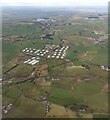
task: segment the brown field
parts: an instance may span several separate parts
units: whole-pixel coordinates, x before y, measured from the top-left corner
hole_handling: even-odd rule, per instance
[[[104,92],[110,92],[110,86],[107,84],[105,84],[101,91]]]
[[[48,75],[48,71],[47,70],[43,70],[42,72],[41,70],[40,76],[43,77],[47,77]]]
[[[44,70],[48,68],[48,65],[46,64],[43,65],[42,64],[38,70],[40,71]]]
[[[43,80],[40,85],[44,87],[47,87],[51,85],[51,82],[46,82],[48,81]]]
[[[61,118],[79,118],[76,114],[76,113],[70,110],[69,109],[59,105],[53,104],[52,103],[52,107],[51,110],[47,113],[46,117],[56,118],[54,117]],[[92,118],[92,114],[85,113],[82,118]]]
[[[73,111],[72,113],[72,111],[67,109],[67,110],[62,106],[54,104],[52,104],[52,108],[48,114],[47,113],[47,117],[56,117],[57,115],[57,118],[67,118],[65,117],[72,118],[76,118],[77,117]]]

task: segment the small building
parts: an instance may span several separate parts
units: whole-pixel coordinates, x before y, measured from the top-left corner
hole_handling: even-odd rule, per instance
[[[24,61],[24,63],[27,63],[27,61]]]
[[[44,56],[44,54],[41,54],[41,56]]]
[[[30,58],[33,59],[35,59],[35,57]]]
[[[37,55],[40,55],[38,52]]]
[[[50,58],[50,55],[48,55],[47,58]]]
[[[29,52],[29,50],[28,50],[25,52]]]
[[[27,63],[31,64],[37,60],[33,60]]]
[[[25,49],[22,51],[25,52]]]
[[[59,57],[60,56],[55,57],[58,59]]]
[[[33,50],[31,50],[30,53],[33,53]]]
[[[64,59],[63,55],[61,58],[62,59]]]
[[[44,52],[48,53],[50,51],[47,50]]]
[[[46,51],[44,50],[46,49],[42,49],[42,52]]]
[[[46,52],[45,52],[42,54],[46,54]]]
[[[32,63],[30,64],[33,65],[34,65],[40,61],[37,60]]]
[[[101,66],[101,69],[104,70],[105,68],[105,66]]]
[[[57,52],[58,52],[58,49],[54,50]]]
[[[41,58],[38,57],[35,59],[39,60]]]
[[[52,57],[53,58],[55,58],[54,54]]]

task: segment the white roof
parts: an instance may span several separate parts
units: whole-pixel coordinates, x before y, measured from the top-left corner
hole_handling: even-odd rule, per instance
[[[32,60],[30,59],[27,60],[28,62]]]
[[[29,50],[28,50],[25,52],[29,52]]]
[[[30,64],[31,64],[35,62],[37,60],[33,60],[29,62],[27,63]]]
[[[30,64],[36,61],[37,60],[33,60],[28,63]]]
[[[27,63],[30,64],[33,62],[31,61],[29,62]]]
[[[41,58],[38,57],[35,59],[39,60]]]
[[[36,51],[33,53],[37,53],[37,51]]]
[[[23,53],[25,50],[24,48]]]
[[[30,64],[33,65],[34,65],[40,61],[38,61],[37,60],[34,62]]]
[[[44,49],[41,51],[46,51]]]
[[[39,49],[36,51],[39,52],[41,50]]]
[[[41,56],[44,56],[44,54],[41,54]]]
[[[48,55],[47,58],[50,58],[50,55]]]
[[[37,50],[37,51],[34,52],[37,53],[41,50]]]
[[[27,63],[29,61],[24,61],[24,63]]]
[[[66,49],[70,48],[68,47],[67,45]]]
[[[30,58],[33,59],[35,59],[35,57]]]
[[[103,67],[105,66],[100,66]]]
[[[35,65],[35,63],[31,63],[31,65]]]
[[[52,56],[53,59],[55,56]]]
[[[61,57],[62,60],[64,57]]]
[[[49,52],[47,49],[46,52]]]

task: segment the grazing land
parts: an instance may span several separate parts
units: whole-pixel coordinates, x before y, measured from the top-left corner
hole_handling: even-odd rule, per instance
[[[108,95],[110,91],[108,83],[108,74],[110,71],[110,67],[108,63],[108,27],[107,18],[108,20],[107,12],[102,12],[98,11],[94,12],[78,11],[68,11],[64,12],[59,10],[54,11],[48,10],[47,11],[35,8],[21,8],[16,9],[14,6],[12,9],[3,7],[3,32],[2,36],[3,40],[2,42],[3,56],[3,76],[2,80],[3,88],[3,103],[2,110],[4,118],[66,118],[96,118],[100,117],[105,118],[108,116]]]

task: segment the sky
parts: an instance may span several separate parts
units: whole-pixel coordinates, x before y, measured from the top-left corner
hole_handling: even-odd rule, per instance
[[[0,4],[4,6],[4,5],[8,6],[6,5],[11,6],[52,6],[63,7],[67,7],[71,6],[69,7],[76,6],[107,6],[109,1],[110,0],[0,0]]]

